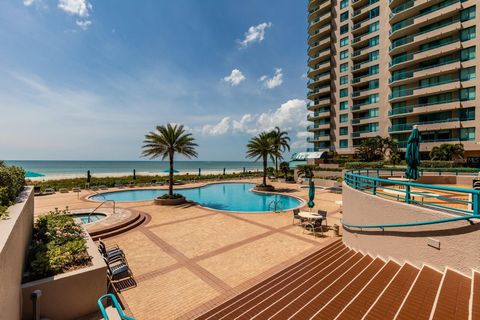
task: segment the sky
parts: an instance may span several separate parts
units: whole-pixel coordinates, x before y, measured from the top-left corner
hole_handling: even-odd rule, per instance
[[[47,160],[139,160],[144,135],[159,125],[170,123],[183,124],[194,136],[198,145],[199,160],[244,160],[247,141],[254,135],[277,126],[290,133],[293,151],[303,151],[306,147],[306,36],[306,2],[295,0],[163,0],[4,0],[0,5],[0,159]]]

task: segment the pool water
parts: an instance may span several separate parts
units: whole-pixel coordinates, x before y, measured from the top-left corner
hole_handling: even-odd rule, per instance
[[[174,190],[175,193],[181,194],[189,200],[206,207],[218,210],[244,212],[261,212],[274,211],[274,206],[276,202],[277,210],[286,210],[298,207],[304,202],[294,197],[283,195],[252,192],[251,189],[256,185],[251,183],[218,183],[196,188],[180,189]],[[142,190],[128,190],[104,193],[92,196],[88,199],[99,201],[112,200],[118,202],[146,201],[162,195],[168,193],[168,190],[150,189]]]
[[[106,216],[105,214],[99,213],[94,213],[90,215],[89,213],[73,213],[72,215],[74,219],[78,221],[83,224],[86,224],[96,222],[105,218]]]

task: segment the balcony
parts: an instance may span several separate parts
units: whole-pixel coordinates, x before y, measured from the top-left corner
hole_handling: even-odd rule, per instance
[[[309,11],[308,21],[309,23],[315,19],[316,18],[322,15],[322,13],[326,12],[327,10],[328,12],[331,7],[331,2],[329,1],[327,1],[322,3],[310,10]]]
[[[308,99],[313,100],[320,95],[328,93],[331,91],[330,84],[328,83],[325,85],[323,85],[312,90],[308,91],[307,95]]]
[[[457,90],[463,87],[462,86],[460,79],[453,79],[448,81],[440,82],[426,86],[421,86],[413,88],[409,88],[402,90],[396,92],[389,95],[389,101],[392,103],[403,100],[402,98],[408,97],[409,99],[421,96],[428,95],[439,92],[445,92]]]
[[[306,141],[310,143],[320,142],[329,141],[330,141],[330,135],[319,135],[321,136],[307,137]]]
[[[310,89],[314,88],[315,87],[319,87],[322,82],[330,82],[330,72],[326,72],[315,76],[314,78],[309,80],[307,83],[307,87]]]
[[[356,125],[363,125],[374,122],[378,122],[379,119],[378,116],[367,116],[363,117],[355,118],[351,120],[351,124],[355,126]]]
[[[351,107],[351,111],[353,112],[356,112],[360,110],[367,110],[374,107],[378,107],[378,102],[363,102],[365,103],[355,104]]]
[[[317,110],[322,107],[326,107],[326,106],[330,107],[331,102],[330,98],[324,98],[322,99],[316,100],[312,103],[308,103],[307,105],[307,109],[311,111],[313,111]]]
[[[456,58],[446,62],[425,67],[412,70],[408,70],[399,74],[398,76],[389,79],[389,85],[400,85],[414,81],[417,81],[421,79],[426,78],[445,73],[448,73],[462,69],[462,64],[459,58]]]
[[[403,117],[406,115],[410,115],[424,114],[428,113],[445,111],[450,110],[454,110],[462,108],[475,107],[475,100],[467,101],[461,101],[458,99],[452,99],[450,100],[446,100],[440,101],[433,103],[412,105],[403,107],[395,108],[389,111],[389,117],[393,118],[398,117]]]
[[[372,66],[376,64],[378,64],[378,59],[374,60],[368,60],[358,63],[354,64],[351,68],[352,72],[359,72]]]
[[[351,84],[354,85],[359,85],[375,79],[379,77],[378,73],[374,74],[369,74],[369,73],[358,77],[356,77],[351,80]]]
[[[462,139],[459,137],[453,137],[449,138],[439,139],[421,140],[420,143],[420,151],[429,151],[435,146],[439,145],[443,143],[464,144],[464,145],[466,149],[468,144],[473,144],[469,147],[473,147],[475,145],[475,141],[473,140],[468,140]],[[400,141],[398,142],[400,150],[401,149],[405,149],[407,145],[407,141]]]
[[[331,30],[331,26],[330,25],[326,25],[321,28],[316,30],[311,34],[308,37],[308,44],[310,45],[322,38],[330,34]]]
[[[322,24],[327,23],[331,20],[331,13],[329,12],[326,13],[316,18],[310,22],[308,30],[308,33],[311,34],[313,30],[317,28],[322,25]]]
[[[331,42],[330,36],[327,36],[326,38],[319,40],[310,45],[307,49],[307,53],[310,57],[314,56],[315,53],[319,52],[323,49],[327,48],[330,49],[330,40]]]
[[[317,52],[308,58],[307,63],[309,67],[315,66],[316,64],[325,59],[330,57],[330,54],[331,52],[329,47],[326,48],[321,50]]]
[[[324,60],[324,61],[319,63],[313,68],[309,68],[307,74],[308,78],[312,79],[313,78],[317,75],[324,73],[330,70],[331,65],[330,60]]]
[[[378,0],[374,1],[369,1],[368,5],[353,10],[353,12],[351,16],[351,21],[355,23],[360,20],[361,21],[368,19],[370,10],[372,9],[372,5],[378,3]]]
[[[439,120],[428,121],[424,122],[410,123],[393,125],[388,129],[389,133],[407,132],[412,130],[414,125],[420,126],[419,130],[422,131],[447,130],[445,129],[458,129],[461,127],[460,122],[469,121],[473,121],[474,117],[470,118],[450,118]]]
[[[322,118],[330,118],[330,108],[326,108],[321,110],[316,111],[312,114],[307,115],[307,120],[309,121],[313,121],[318,120]]]
[[[311,132],[316,131],[328,129],[330,128],[330,122],[327,122],[323,123],[319,123],[312,125],[307,126],[307,131]]]
[[[352,61],[357,61],[360,59],[369,57],[368,56],[368,54],[374,51],[378,50],[378,43],[377,45],[371,46],[367,46],[357,50],[354,50],[352,54]]]
[[[358,131],[351,133],[351,137],[354,138],[363,138],[374,137],[378,135],[378,131],[362,130],[364,131]]]
[[[352,92],[351,97],[353,99],[357,99],[364,98],[369,95],[376,92],[373,92],[379,89],[378,87],[376,88],[368,88],[360,90],[359,90]]]
[[[390,39],[394,36],[399,37],[409,34],[413,33],[412,30],[414,28],[419,28],[432,23],[456,14],[462,9],[462,5],[459,0],[455,0],[454,2],[450,2],[444,7],[436,10],[423,13],[416,14],[415,16],[400,21],[394,26],[392,28],[389,33]]]
[[[378,30],[374,30],[376,31],[367,32],[359,36],[354,37],[351,44],[352,48],[354,48],[361,47],[366,45],[370,39],[379,34]]]

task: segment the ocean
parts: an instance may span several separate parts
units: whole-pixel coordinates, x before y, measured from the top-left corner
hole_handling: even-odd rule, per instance
[[[55,160],[51,161],[41,160],[31,160],[27,161],[21,160],[9,160],[5,161],[7,165],[13,165],[22,167],[27,171],[44,174],[44,177],[32,178],[32,180],[47,180],[80,177],[85,177],[88,169],[92,176],[102,177],[111,176],[121,176],[132,175],[134,168],[137,175],[165,175],[169,174],[161,171],[168,169],[168,162],[162,161],[65,161]],[[240,161],[175,161],[174,168],[181,173],[198,174],[200,168],[202,174],[217,173],[223,173],[224,168],[227,173],[237,172],[248,171],[262,170],[262,162]]]

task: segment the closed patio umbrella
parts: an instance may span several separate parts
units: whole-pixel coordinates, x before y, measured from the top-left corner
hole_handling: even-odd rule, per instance
[[[136,171],[137,170],[133,169],[133,180],[136,180]]]
[[[314,200],[313,202],[315,195],[315,186],[313,180],[310,180],[309,185],[309,197],[308,206],[310,209],[314,207],[315,205]]]
[[[407,163],[407,168],[405,172],[405,177],[412,180],[417,180],[419,177],[419,172],[418,167],[420,163],[420,150],[419,152],[420,135],[418,130],[415,125],[408,139],[406,152],[405,159]]]
[[[88,170],[87,173],[87,183],[89,184],[91,181],[91,177],[90,170]]]

